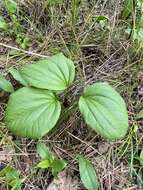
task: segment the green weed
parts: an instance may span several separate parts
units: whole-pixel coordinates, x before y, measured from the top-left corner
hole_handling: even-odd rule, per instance
[[[16,1],[14,0],[3,0],[2,2],[2,6],[6,9],[7,13],[7,17],[8,15],[10,18],[10,22],[7,22],[5,18],[2,16],[0,16],[0,30],[2,30],[9,34],[10,36],[14,36],[16,40],[16,42],[21,48],[25,49],[30,46],[30,39],[24,32],[24,30],[17,15],[18,15],[18,5]]]

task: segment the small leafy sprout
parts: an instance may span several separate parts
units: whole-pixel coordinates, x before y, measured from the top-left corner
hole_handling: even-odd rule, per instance
[[[58,92],[64,91],[66,89],[71,85],[74,80],[75,76],[75,67],[73,62],[61,53],[58,54],[47,59],[43,59],[39,61],[32,64],[25,65],[24,67],[19,70],[11,69],[10,72],[14,78],[24,85],[24,87],[11,94],[8,103],[6,111],[6,115],[5,120],[8,127],[11,131],[17,135],[24,137],[28,137],[34,139],[38,139],[42,137],[52,130],[56,124],[60,116],[61,110],[61,103],[58,99]],[[79,100],[79,107],[80,111],[84,118],[86,123],[99,134],[106,139],[110,141],[116,140],[124,137],[127,131],[128,127],[128,116],[126,106],[124,101],[117,91],[115,91],[109,84],[100,82],[89,86],[85,87],[84,91],[82,95]],[[2,89],[13,92],[12,85],[1,77],[0,85]]]
[[[14,168],[10,166],[6,166],[3,170],[0,171],[0,177],[3,177],[8,186],[12,189],[10,190],[21,190],[22,183],[23,183],[25,179],[20,177],[20,176],[17,170]]]
[[[38,143],[40,144],[37,144],[37,151],[41,158],[41,160],[37,165],[38,168],[45,169],[51,169],[52,173],[54,177],[57,177],[58,173],[62,171],[66,166],[67,164],[64,160],[56,158],[54,154],[50,151],[46,145],[42,143]]]
[[[102,15],[99,16],[96,16],[95,18],[96,22],[100,23],[100,21],[106,21],[110,19],[106,16]]]
[[[95,16],[95,21],[100,25],[102,29],[106,26],[108,21],[109,21],[109,18],[108,17],[103,15],[98,15],[100,16]]]
[[[90,162],[85,157],[81,155],[79,155],[78,158],[79,162],[79,166],[80,176],[82,182],[86,188],[88,190],[98,190],[99,188],[99,184],[95,169],[94,168]]]

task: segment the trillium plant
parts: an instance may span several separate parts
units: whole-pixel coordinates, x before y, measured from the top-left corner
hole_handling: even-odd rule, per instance
[[[28,64],[24,65],[20,70],[13,69],[9,70],[13,77],[24,86],[16,91],[15,92],[10,82],[6,80],[3,76],[0,76],[0,88],[11,93],[6,110],[5,122],[9,130],[19,136],[34,139],[39,139],[51,131],[56,124],[60,116],[61,110],[61,103],[58,98],[59,92],[62,92],[67,89],[71,85],[74,80],[75,76],[75,67],[73,62],[61,53],[59,53],[47,59],[43,59],[32,64]],[[127,131],[128,127],[128,116],[126,106],[124,101],[120,94],[107,83],[98,82],[93,84],[86,87],[85,88],[79,99],[79,109],[86,123],[90,127],[107,140],[112,141],[124,137]]]

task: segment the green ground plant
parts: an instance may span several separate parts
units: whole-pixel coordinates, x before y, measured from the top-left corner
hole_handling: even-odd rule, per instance
[[[61,110],[61,104],[58,99],[56,92],[64,91],[70,86],[73,81],[75,77],[75,67],[72,61],[60,53],[50,58],[45,60],[41,60],[33,64],[29,64],[24,66],[20,71],[19,69],[19,74],[13,76],[24,85],[26,86],[11,94],[6,111],[6,116],[5,120],[7,124],[9,129],[18,135],[35,139],[39,139],[51,130],[56,124],[60,116]],[[99,82],[85,88],[83,93],[79,100],[79,108],[87,124],[99,134],[108,140],[112,141],[124,137],[127,131],[128,127],[128,116],[125,103],[121,96],[108,84]],[[1,86],[4,90],[8,90],[9,92],[13,92],[13,89],[8,82],[3,79],[3,82]]]
[[[132,16],[132,20],[131,25],[126,31],[129,35],[130,36],[131,36],[133,40],[137,43],[139,53],[142,49],[143,45],[143,31],[142,27],[143,23],[143,1],[141,0],[136,1],[132,0],[125,0],[124,4],[124,8],[122,14],[122,15],[124,19],[128,19],[131,14]]]
[[[0,5],[0,6],[4,7],[4,8],[7,12],[7,14],[10,18],[10,22],[7,21],[4,17],[5,16],[0,16],[0,29],[1,31],[5,31],[5,33],[7,33],[11,36],[15,37],[16,41],[16,42],[21,48],[26,49],[30,44],[30,38],[27,36],[26,35],[23,28],[17,15],[18,13],[18,6],[17,1],[13,0],[3,0]]]
[[[61,104],[58,97],[65,90],[69,87],[74,80],[75,76],[75,67],[73,62],[61,53],[46,59],[39,60],[32,64],[28,64],[24,66],[19,70],[11,69],[10,72],[16,80],[25,86],[15,92],[12,85],[1,75],[1,81],[0,88],[8,92],[12,93],[10,96],[7,107],[5,120],[8,127],[14,134],[24,137],[35,139],[39,139],[51,131],[56,124],[60,116],[61,110]],[[109,84],[98,82],[89,86],[85,87],[83,94],[81,95],[77,104],[81,113],[83,116],[87,124],[99,134],[110,142],[124,137],[128,129],[128,116],[125,103],[121,96]],[[44,169],[51,168],[52,173],[55,177],[66,165],[65,161],[55,158],[44,144],[37,144],[37,150],[42,159],[37,167]],[[81,156],[79,157],[80,170],[82,174],[86,166],[86,171],[85,176],[81,175],[81,179],[89,190],[93,190],[98,189],[98,185],[97,181],[92,181],[96,174],[92,166],[88,162],[88,161]]]
[[[16,190],[21,190],[22,184],[23,183],[25,179],[20,177],[20,175],[18,171],[14,167],[7,165],[9,166],[7,166],[2,170],[0,172],[0,177],[2,177],[7,185],[7,189]]]
[[[11,156],[11,162],[4,159],[5,166],[8,165],[15,167],[20,172],[19,179],[23,176],[28,180],[23,180],[19,187],[23,190],[32,189],[46,189],[55,177],[64,169],[63,173],[68,171],[70,177],[77,177],[80,189],[87,189],[91,190],[100,189],[143,189],[142,152],[142,138],[143,140],[142,121],[143,117],[142,110],[142,23],[142,1],[127,0],[121,1],[84,1],[74,0],[70,1],[56,0],[26,0],[22,1],[14,0],[4,0],[0,2],[0,41],[2,39],[0,47],[0,70],[2,74],[0,77],[0,121],[1,151],[3,152],[4,146],[8,143],[12,144],[15,151]],[[0,189],[12,189],[13,186],[6,176],[0,177]],[[67,57],[58,54],[48,58],[44,58],[62,51]],[[30,36],[31,42],[24,40],[24,38]],[[122,98],[117,91],[125,98]],[[43,60],[38,58],[43,56]],[[90,128],[86,128],[87,123]],[[54,160],[57,161],[53,166]],[[34,148],[37,144],[37,150]],[[84,186],[79,182],[81,180]],[[13,51],[17,48],[17,52]],[[6,76],[7,80],[2,76]],[[80,156],[76,157],[80,152]],[[40,157],[37,157],[37,152]]]
[[[67,164],[64,160],[56,158],[55,156],[49,149],[45,144],[41,143],[37,144],[37,151],[41,158],[41,160],[37,165],[38,168],[44,169],[48,169],[50,168],[54,177],[57,177],[59,172],[60,172],[65,168]]]

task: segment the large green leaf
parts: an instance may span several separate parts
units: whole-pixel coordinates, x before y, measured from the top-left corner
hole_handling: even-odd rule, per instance
[[[23,77],[28,83],[31,87],[32,86],[43,89],[56,90],[63,90],[69,87],[69,86],[72,82],[74,80],[75,72],[75,68],[73,62],[69,59],[65,57],[62,53],[60,53],[48,59],[44,59],[37,62],[33,64],[26,65],[22,68],[21,73]]]
[[[90,86],[89,86],[85,89],[83,94],[80,98],[79,103],[79,107],[82,114],[87,124],[99,133],[100,135],[109,140],[115,140],[124,137],[127,131],[128,127],[128,116],[126,108],[124,101],[120,95],[109,85],[106,83],[96,83]]]
[[[13,92],[14,90],[12,84],[7,80],[0,74],[0,89],[1,89],[7,92]]]
[[[14,133],[23,137],[27,137],[36,139],[41,137],[51,130],[55,125],[60,115],[61,107],[60,103],[59,102],[51,91],[46,90],[36,89],[28,87],[24,87],[12,94],[10,97],[6,111],[6,118],[5,118],[9,129],[14,132]]]
[[[99,188],[99,183],[97,177],[96,172],[94,168],[89,161],[90,160],[88,160],[81,155],[78,156],[79,161],[79,165],[80,177],[82,182],[86,188],[86,189],[91,190],[98,190]]]

